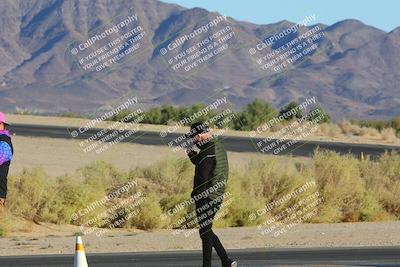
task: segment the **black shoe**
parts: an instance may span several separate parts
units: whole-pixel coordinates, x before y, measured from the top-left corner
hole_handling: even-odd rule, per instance
[[[227,263],[223,263],[223,267],[237,267],[238,265],[236,261],[230,259],[229,258]]]

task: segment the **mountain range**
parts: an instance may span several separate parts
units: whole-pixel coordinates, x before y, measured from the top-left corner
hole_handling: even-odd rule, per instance
[[[222,15],[199,8],[187,8],[154,0],[2,0],[0,7],[0,110],[9,112],[24,111],[48,114],[70,112],[83,113],[109,108],[131,96],[137,96],[142,103],[150,107],[165,104],[171,104],[180,106],[209,101],[218,96],[226,96],[233,108],[239,109],[256,98],[264,100],[278,108],[293,100],[298,101],[315,96],[321,106],[336,120],[344,118],[361,119],[385,119],[400,115],[400,26],[389,33],[352,19],[344,20],[331,25],[313,24],[299,27],[297,32],[292,32],[280,41],[260,52],[272,53],[279,46],[295,39],[318,26],[324,37],[316,42],[318,47],[288,68],[278,72],[261,70],[256,58],[249,53],[249,49],[294,26],[295,22],[283,21],[266,25],[257,25],[228,17],[219,25],[210,27],[209,31],[189,38],[189,33],[195,33]],[[123,59],[100,71],[86,71],[78,61],[99,47],[101,40],[97,40],[97,45],[86,51],[80,50],[78,56],[70,51],[96,35],[116,26],[130,15],[135,14],[139,20],[106,37],[103,41],[122,37],[135,27],[144,33],[135,52],[132,45],[119,49],[119,55],[131,50]],[[229,47],[217,54],[190,71],[174,70],[168,60],[177,62],[175,56],[189,54],[203,38],[228,28],[234,33],[228,41]],[[187,35],[183,44],[170,50],[165,56],[160,51]],[[186,55],[186,62],[191,59]]]

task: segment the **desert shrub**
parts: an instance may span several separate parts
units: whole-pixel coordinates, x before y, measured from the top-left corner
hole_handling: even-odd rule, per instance
[[[398,135],[400,132],[400,116],[396,117],[391,120],[391,126],[397,133]]]
[[[363,200],[361,204],[359,216],[359,220],[362,221],[382,221],[386,220],[393,219],[393,216],[392,216],[384,209],[382,204],[371,194],[367,194]]]
[[[163,226],[161,219],[162,211],[158,201],[158,197],[154,196],[147,196],[144,202],[139,206],[138,210],[138,214],[129,218],[126,225],[129,227],[133,227],[144,230],[150,230],[160,228]]]
[[[381,136],[383,140],[394,141],[392,140],[396,139],[396,133],[394,129],[392,128],[385,128],[381,130]]]
[[[374,128],[365,126],[366,125],[361,125],[361,126],[352,122],[345,120],[338,123],[338,124],[343,134],[347,135],[364,136],[368,135],[375,136],[379,134],[378,130]]]
[[[400,218],[400,197],[399,199],[400,191],[400,154],[394,152],[390,153],[386,153],[380,157],[378,162],[381,168],[381,176],[375,178],[375,185],[377,188],[379,183],[380,194],[376,196],[380,199],[380,200],[388,212]]]
[[[352,123],[358,125],[362,127],[374,128],[380,131],[385,128],[388,127],[389,123],[387,121],[379,120],[363,120],[359,121],[353,120]]]
[[[328,125],[327,130],[327,135],[331,137],[337,137],[341,135],[343,130],[337,125],[335,124],[326,124]]]
[[[378,130],[374,128],[362,127],[361,127],[360,131],[360,135],[362,136],[375,137],[379,136],[380,134]]]
[[[53,223],[70,223],[78,225],[90,219],[94,214],[92,213],[86,214],[75,219],[72,218],[72,215],[98,199],[100,199],[104,196],[105,192],[100,189],[94,188],[89,184],[85,184],[80,182],[79,178],[71,176],[61,176],[56,182],[54,189],[54,195],[47,204],[46,208],[43,212],[42,218]],[[99,213],[99,210],[95,211]]]
[[[349,121],[345,120],[343,121],[342,121],[337,124],[344,135],[345,134],[350,134],[352,130],[352,125]]]
[[[184,194],[168,195],[161,198],[160,202],[160,206],[162,210],[164,219],[167,226],[171,225],[174,228],[176,228],[187,224],[187,219],[183,219],[187,214],[191,214],[195,209],[194,205],[188,204],[190,197],[190,192]],[[181,207],[182,204],[182,209]]]
[[[187,192],[191,189],[192,184],[192,180],[194,169],[193,164],[187,159],[173,159],[169,158],[154,164],[149,167],[140,167],[135,170],[135,174],[157,184],[163,188],[164,193],[171,194],[179,194]]]
[[[391,220],[400,219],[400,153],[386,153],[375,161],[368,160],[360,161],[351,155],[340,155],[334,152],[316,150],[313,157],[309,162],[303,163],[287,158],[283,167],[276,157],[250,161],[246,166],[239,168],[232,165],[227,190],[233,199],[233,203],[225,207],[228,212],[213,224],[220,227],[258,225],[309,196],[318,190],[324,201],[317,206],[317,214],[305,222],[342,222]],[[194,211],[194,205],[188,205],[171,215],[168,211],[184,201],[189,200],[193,182],[193,165],[186,159],[168,159],[149,166],[137,168],[128,172],[119,171],[113,166],[104,162],[96,162],[80,169],[74,173],[53,179],[47,176],[43,169],[24,170],[18,174],[10,176],[7,206],[10,215],[36,222],[70,223],[80,225],[102,213],[114,204],[138,192],[146,194],[145,201],[136,208],[137,213],[129,217],[121,227],[133,227],[148,230],[166,227]],[[138,186],[84,215],[73,219],[73,214],[81,210],[132,180],[138,180]],[[280,199],[310,181],[316,181],[316,186],[275,207],[264,216],[259,216],[255,219],[250,219],[250,215],[272,202]],[[3,219],[0,223],[0,235],[7,235],[14,228]],[[122,207],[115,212],[121,212],[116,220],[129,214],[129,210]],[[112,221],[101,226],[108,227]]]
[[[226,205],[224,209],[228,211],[226,215],[220,220],[215,223],[216,226],[236,226],[253,225],[256,223],[249,220],[249,215],[255,212],[263,206],[264,200],[265,198],[262,193],[262,188],[258,188],[258,184],[251,185],[251,182],[243,181],[247,179],[251,180],[252,178],[250,173],[244,180],[238,173],[231,173],[228,182],[228,186],[226,190],[230,195],[225,199],[225,203],[228,199],[232,199],[230,205]]]
[[[316,132],[320,135],[327,135],[329,130],[329,125],[331,124],[327,123],[321,123],[318,128],[318,132]]]
[[[36,168],[31,170],[24,169],[22,172],[15,176],[10,176],[9,184],[8,207],[11,212],[29,220],[40,220],[42,213],[53,194],[51,179],[47,175],[42,168]]]
[[[31,233],[34,229],[35,223],[30,220],[27,220],[11,213],[6,210],[6,211],[3,215],[0,220],[0,238],[2,237],[6,237],[15,232]]]
[[[378,162],[368,160],[360,163],[360,172],[366,186],[366,193],[365,198],[362,204],[360,212],[360,221],[380,221],[384,220],[393,219],[393,215],[391,215],[385,208],[382,196],[383,197],[388,193],[386,185],[388,185],[390,180],[384,173],[382,169],[382,165]]]
[[[293,180],[289,178],[290,174],[283,172],[277,165],[276,160],[252,161],[247,165],[245,171],[240,175],[246,175],[243,177],[239,177],[238,181],[240,181],[240,188],[248,194],[257,198],[262,198],[267,201],[271,201],[289,190],[294,187]]]
[[[378,163],[379,163],[384,174],[388,176],[391,180],[393,182],[400,181],[400,154],[396,152],[392,151],[394,152],[388,152],[382,155],[379,159]]]
[[[74,175],[63,176],[58,178],[54,186],[52,198],[48,202],[43,212],[42,217],[47,221],[58,223],[71,223],[79,225],[92,218],[106,209],[107,205],[98,207],[91,212],[85,213],[84,216],[79,216],[75,220],[71,216],[96,201],[103,199],[108,193],[112,192],[127,182],[127,175],[119,171],[112,165],[102,161],[98,161],[86,166],[78,169]]]
[[[249,199],[242,198],[238,196],[233,195],[231,204],[227,205],[223,208],[222,208],[220,212],[227,211],[225,215],[221,219],[216,221],[215,226],[218,227],[236,227],[256,225],[256,221],[250,220],[250,215],[255,212],[262,207],[261,203],[253,198]]]
[[[359,169],[359,161],[350,155],[341,156],[334,152],[322,151],[316,150],[313,160],[315,172],[314,176],[317,182],[319,189],[323,196],[324,202],[321,208],[319,216],[321,221],[329,222],[352,221],[358,221],[360,206],[362,202],[365,190],[363,181]]]
[[[9,208],[12,213],[31,220],[58,223],[70,223],[79,224],[89,219],[99,213],[103,209],[102,207],[75,220],[72,219],[72,214],[84,208],[91,203],[104,197],[113,187],[117,182],[125,181],[126,177],[112,166],[103,162],[97,162],[80,169],[73,175],[61,176],[54,180],[47,176],[43,169],[24,170],[15,177],[11,177],[9,184],[10,188],[9,201]]]
[[[0,220],[0,238],[8,236],[12,230],[12,226],[14,222],[12,218],[9,213],[5,212],[4,213]]]
[[[126,175],[118,170],[111,164],[107,163],[103,161],[97,161],[93,163],[84,167],[78,169],[75,174],[84,184],[94,188],[100,192],[104,192],[108,190],[114,186],[114,185],[123,183],[128,180]]]
[[[60,117],[73,118],[84,118],[84,116],[78,113],[72,112],[65,112],[59,115]]]
[[[243,172],[235,174],[230,180],[228,188],[235,198],[234,203],[230,208],[230,212],[226,219],[233,226],[256,225],[265,221],[268,216],[272,217],[278,214],[287,208],[291,207],[297,202],[309,196],[314,193],[316,188],[311,188],[286,201],[275,207],[262,216],[258,216],[250,220],[250,214],[254,214],[266,205],[274,201],[282,199],[288,194],[293,192],[300,187],[313,180],[311,174],[303,166],[301,175],[294,165],[283,168],[277,164],[276,160],[257,160],[249,163]]]

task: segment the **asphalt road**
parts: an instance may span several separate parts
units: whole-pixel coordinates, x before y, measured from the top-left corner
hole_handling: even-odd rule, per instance
[[[265,142],[260,148],[257,144],[264,139],[258,138],[222,136],[222,139],[225,146],[228,151],[239,152],[257,152],[270,154],[283,155],[289,154],[295,156],[310,156],[316,148],[332,150],[341,153],[351,153],[359,157],[362,152],[372,158],[375,158],[386,151],[396,150],[400,152],[400,147],[396,146],[361,144],[336,143],[313,141],[299,141],[280,152],[274,151],[278,146],[267,151],[261,152],[260,150],[266,146]],[[13,133],[22,136],[47,137],[54,138],[86,140],[97,133],[102,129],[93,128],[79,135],[75,138],[71,137],[71,133],[79,129],[73,128],[68,128],[56,126],[26,125],[20,124],[15,124],[9,127]],[[180,134],[174,133],[170,133],[163,139],[158,132],[149,132],[139,131],[128,137],[121,142],[128,142],[146,145],[168,145],[168,143],[179,138]]]
[[[400,247],[376,247],[374,248],[355,248],[323,249],[319,248],[313,249],[288,249],[284,250],[280,249],[259,250],[238,250],[230,251],[230,255],[237,260],[240,266],[254,267],[269,266],[383,266],[400,266]],[[186,267],[201,266],[201,251],[191,251],[189,252],[158,252],[136,253],[110,254],[100,254],[88,255],[88,261],[89,267],[148,267],[152,266],[156,267],[163,266]],[[30,256],[0,257],[0,266],[8,267],[37,266],[60,267],[73,267],[73,255],[47,255],[45,256]],[[221,266],[215,254],[213,266]]]

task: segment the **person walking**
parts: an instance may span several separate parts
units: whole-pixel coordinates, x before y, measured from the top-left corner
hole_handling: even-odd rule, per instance
[[[217,236],[212,230],[212,226],[215,215],[218,211],[223,201],[223,196],[225,192],[225,188],[228,178],[229,169],[226,151],[218,139],[213,137],[205,123],[198,122],[191,125],[191,131],[185,136],[191,140],[201,150],[197,153],[192,147],[186,151],[191,161],[195,166],[194,184],[191,196],[195,199],[196,212],[199,228],[200,237],[202,240],[203,262],[203,267],[211,267],[212,253],[213,246],[222,262],[223,267],[233,267],[237,266],[237,262],[229,258],[225,249]]]
[[[4,113],[0,111],[0,215],[3,216],[4,212],[5,203],[7,195],[7,179],[10,163],[13,157],[13,147],[10,134],[6,127],[8,124]]]

